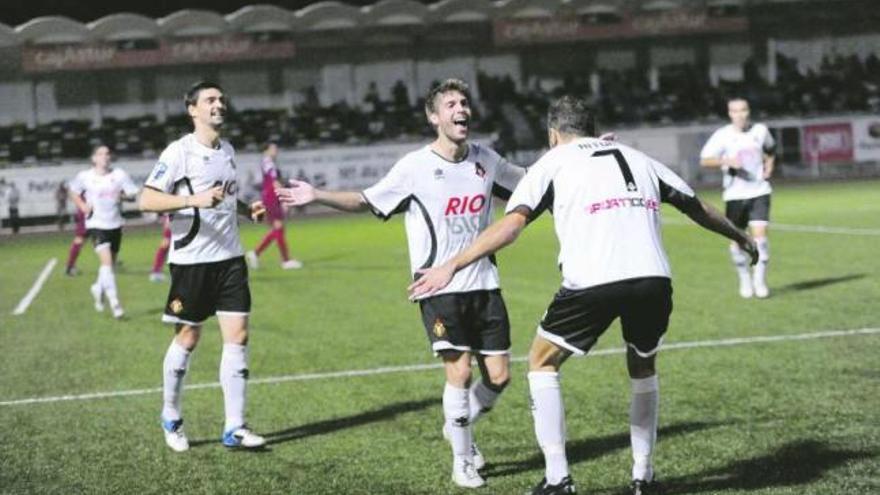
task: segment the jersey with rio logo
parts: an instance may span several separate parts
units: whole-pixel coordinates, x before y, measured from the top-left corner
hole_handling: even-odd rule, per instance
[[[215,149],[199,143],[193,134],[189,134],[171,143],[162,153],[147,180],[145,186],[162,192],[183,196],[192,196],[219,185],[224,187],[225,198],[213,208],[186,208],[174,212],[171,217],[172,238],[169,263],[183,265],[221,261],[241,256],[244,252],[239,237],[237,210],[237,194],[238,190],[233,147],[225,141],[221,141],[219,147]]]
[[[397,213],[405,213],[405,222],[412,272],[414,276],[419,269],[441,265],[465,248],[492,222],[492,196],[507,199],[525,171],[510,164],[492,150],[482,145],[470,143],[465,158],[457,162],[448,161],[427,146],[406,155],[398,161],[383,179],[363,192],[363,196],[377,216],[386,219]],[[498,273],[493,259],[483,258],[457,273],[449,285],[436,294],[498,289],[499,285]]]

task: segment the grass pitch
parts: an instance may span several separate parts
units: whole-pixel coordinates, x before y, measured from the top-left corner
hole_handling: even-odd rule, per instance
[[[271,441],[265,452],[227,452],[219,443],[223,420],[221,391],[216,387],[220,342],[215,322],[209,322],[187,378],[189,385],[205,385],[185,392],[184,413],[193,449],[177,455],[165,447],[159,425],[161,364],[172,330],[158,322],[168,287],[146,281],[160,228],[129,230],[124,236],[118,285],[129,318],[121,323],[93,310],[88,288],[96,273],[96,259],[88,248],[81,254],[82,277],[66,278],[61,270],[70,240],[69,234],[0,239],[0,421],[6,430],[0,443],[0,493],[150,493],[425,494],[464,493],[449,482],[451,454],[440,433],[443,375],[437,368],[354,376],[326,375],[331,372],[435,364],[422,331],[417,306],[407,302],[408,263],[402,220],[383,223],[365,215],[295,220],[287,228],[293,254],[305,262],[304,270],[282,272],[274,246],[262,257],[263,267],[251,273],[253,299],[248,422]],[[660,356],[661,406],[656,468],[671,493],[863,494],[880,492],[880,410],[879,334],[670,350]],[[669,344],[880,327],[880,181],[778,187],[772,204],[770,300],[740,300],[725,240],[692,226],[674,210],[664,209],[664,238],[674,271],[675,307],[667,339]],[[599,355],[569,361],[563,369],[571,468],[580,493],[617,494],[629,483],[628,384],[622,354]],[[513,382],[493,411],[476,425],[476,437],[487,459],[487,486],[477,493],[523,494],[543,476],[543,462],[532,432],[523,362],[513,366]],[[499,255],[503,288],[513,327],[513,356],[524,356],[536,324],[559,284],[551,219],[546,216],[528,228],[519,242]],[[24,316],[10,314],[52,256],[60,262]],[[609,352],[623,345],[615,324],[596,348]],[[259,225],[243,228],[245,246],[253,247],[265,230]],[[857,230],[820,233],[791,230],[786,225],[822,226]],[[59,400],[90,393],[109,393],[92,399]],[[43,398],[46,402],[12,402]]]

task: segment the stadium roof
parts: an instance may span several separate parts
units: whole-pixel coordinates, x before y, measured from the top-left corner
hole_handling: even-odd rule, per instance
[[[88,23],[59,15],[37,17],[13,28],[0,23],[0,47],[18,44],[50,44],[147,39],[151,38],[210,35],[240,32],[309,32],[357,28],[415,26],[434,24],[488,21],[501,18],[526,19],[549,18],[562,11],[580,14],[616,14],[626,10],[654,12],[692,7],[742,6],[767,2],[756,0],[471,0],[441,0],[432,2],[409,0],[383,0],[368,2],[340,2],[336,1],[298,2],[288,0],[285,4],[300,4],[300,8],[292,10],[269,4],[246,5],[225,16],[213,10],[183,9],[155,18],[138,13],[113,13]],[[0,21],[5,10],[19,2],[23,11],[43,5],[48,0],[4,0],[0,13]],[[221,1],[215,0],[211,5],[218,8],[243,3],[233,0]],[[188,2],[160,2],[164,6],[200,3],[194,0]],[[810,0],[768,0],[779,3]],[[52,3],[60,8],[66,3]],[[144,11],[150,10],[143,6],[137,6]]]

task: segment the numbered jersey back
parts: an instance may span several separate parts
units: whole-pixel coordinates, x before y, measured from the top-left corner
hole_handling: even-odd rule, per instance
[[[660,203],[664,201],[681,204],[694,198],[694,192],[686,183],[667,167],[634,149],[616,142],[584,138],[551,150],[533,166],[515,191],[508,204],[508,212],[522,205],[532,210],[533,218],[547,208],[553,212],[556,233],[560,243],[559,265],[563,275],[563,286],[572,289],[580,289],[627,279],[656,276],[670,277],[669,264],[661,242]]]

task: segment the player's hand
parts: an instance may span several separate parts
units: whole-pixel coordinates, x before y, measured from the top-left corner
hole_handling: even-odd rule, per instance
[[[455,273],[454,267],[447,264],[428,269],[419,270],[417,273],[417,279],[408,287],[409,299],[415,300],[424,296],[429,296],[446,287],[452,279]]]
[[[729,169],[733,169],[737,170],[743,167],[738,158],[737,157],[727,157],[722,159],[722,165],[728,167]]]
[[[617,141],[617,137],[615,133],[611,132],[608,132],[601,135],[600,135],[598,139],[608,141]]]
[[[256,200],[249,205],[250,211],[250,217],[254,222],[258,222],[262,221],[266,213],[266,209],[264,203],[260,200]]]
[[[291,179],[287,188],[276,188],[276,195],[283,206],[301,206],[309,204],[315,200],[316,196],[314,187],[307,182]]]
[[[191,207],[206,208],[212,208],[222,202],[225,195],[223,185],[218,185],[194,195],[190,197],[189,204]]]
[[[758,262],[759,256],[757,245],[754,239],[750,236],[746,236],[743,240],[738,243],[741,250],[746,252],[751,258],[750,265],[754,265]]]

